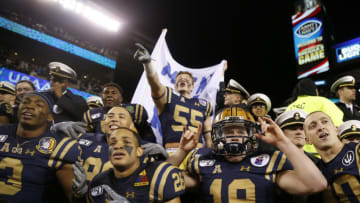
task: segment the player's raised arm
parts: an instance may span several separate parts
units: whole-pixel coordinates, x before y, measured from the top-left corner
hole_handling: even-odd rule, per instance
[[[280,149],[286,156],[294,167],[294,170],[289,170],[281,172],[277,177],[276,181],[279,187],[292,194],[301,194],[314,193],[319,192],[325,190],[327,186],[327,182],[325,178],[320,171],[313,162],[288,139],[283,133],[279,126],[277,126],[275,122],[268,118],[264,117],[263,119],[259,118],[264,136],[257,134],[256,136],[266,142],[274,145]],[[264,120],[267,122],[266,124]]]
[[[138,48],[134,55],[134,59],[143,64],[149,84],[151,89],[151,93],[155,104],[157,108],[159,113],[161,113],[166,103],[166,99],[165,95],[166,91],[165,86],[160,82],[159,77],[156,71],[156,69],[153,65],[151,61],[151,57],[149,53],[146,48],[142,45],[138,43],[135,44]]]

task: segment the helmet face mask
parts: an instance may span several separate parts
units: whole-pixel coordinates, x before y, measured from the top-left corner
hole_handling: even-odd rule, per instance
[[[248,155],[256,151],[257,146],[256,141],[254,134],[255,130],[255,124],[252,120],[248,120],[241,116],[228,116],[230,117],[225,117],[221,120],[217,122],[213,125],[212,134],[212,140],[216,154],[224,156],[237,156]]]

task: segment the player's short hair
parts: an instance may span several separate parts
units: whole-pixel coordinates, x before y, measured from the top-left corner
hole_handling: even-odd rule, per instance
[[[110,83],[106,83],[103,87],[104,90],[105,88],[110,86],[113,87],[117,88],[122,96],[124,93],[124,92],[123,88],[119,85],[113,82],[108,82]]]
[[[192,84],[194,84],[194,79],[191,73],[187,71],[180,71],[179,73],[178,71],[178,75],[177,73],[175,80],[179,75],[184,74],[186,74],[190,76],[192,80]]]
[[[130,131],[134,136],[135,137],[137,146],[141,146],[141,138],[138,133],[131,129],[126,127],[119,127],[119,128],[112,132],[110,136],[115,132],[118,130],[124,129]]]
[[[36,88],[34,84],[29,80],[21,80],[17,82],[15,87],[18,87],[16,86],[20,83],[27,83],[34,89],[32,90],[36,90]],[[16,89],[15,90],[16,92]]]

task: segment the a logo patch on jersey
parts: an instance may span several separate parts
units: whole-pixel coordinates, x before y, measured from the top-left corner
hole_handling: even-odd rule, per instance
[[[134,184],[135,187],[141,186],[145,186],[149,185],[149,180],[146,174],[146,170],[145,169],[141,172],[140,172]]]
[[[200,160],[199,165],[201,167],[213,166],[215,164],[215,160]]]
[[[99,196],[103,194],[103,190],[102,186],[97,186],[93,188],[91,188],[91,195],[95,197],[95,196]]]
[[[93,141],[85,139],[81,139],[77,142],[81,145],[83,145],[89,147],[93,142]]]
[[[40,152],[46,154],[52,153],[56,146],[56,142],[55,138],[49,137],[43,137],[45,138],[41,138],[38,144],[37,146],[36,144],[36,149]]]
[[[132,106],[127,106],[126,109],[128,111],[131,113],[134,113],[134,107]]]
[[[342,160],[342,164],[345,166],[350,166],[348,165],[352,164],[355,159],[354,151],[347,151]]]
[[[202,99],[199,99],[200,106],[201,105],[206,107],[206,101]]]
[[[263,167],[267,165],[269,163],[270,159],[270,155],[268,154],[262,154],[255,157],[252,157],[250,160],[251,164],[256,167]]]
[[[8,137],[8,135],[0,135],[0,142],[5,142],[5,141]]]
[[[101,114],[102,113],[97,113],[90,116],[92,117],[90,118],[95,119],[100,118]]]

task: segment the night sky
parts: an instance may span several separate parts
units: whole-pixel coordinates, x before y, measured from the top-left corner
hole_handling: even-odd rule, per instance
[[[136,49],[134,42],[142,42],[151,52],[163,27],[168,29],[166,39],[170,50],[174,58],[181,64],[188,67],[198,68],[217,64],[225,58],[228,62],[228,69],[225,75],[225,80],[234,79],[244,86],[251,94],[259,92],[267,94],[271,99],[274,107],[279,107],[285,99],[289,98],[292,90],[297,81],[292,33],[291,16],[293,12],[293,3],[289,1],[198,1],[191,0],[176,1],[160,0],[156,1],[140,0],[97,0],[108,10],[121,18],[126,19],[124,29],[114,35],[103,32],[82,22],[73,15],[59,8],[42,5],[35,1],[6,0],[1,2],[1,9],[11,8],[65,27],[72,32],[94,42],[119,49],[121,54],[113,80],[123,86],[126,91],[125,96],[130,100],[143,70],[141,65],[132,60],[132,55]],[[339,2],[326,2],[330,30],[333,36],[332,44],[355,38],[360,35],[359,26],[351,26],[357,23],[357,12],[352,0],[346,4]],[[89,68],[89,72],[94,71]]]

